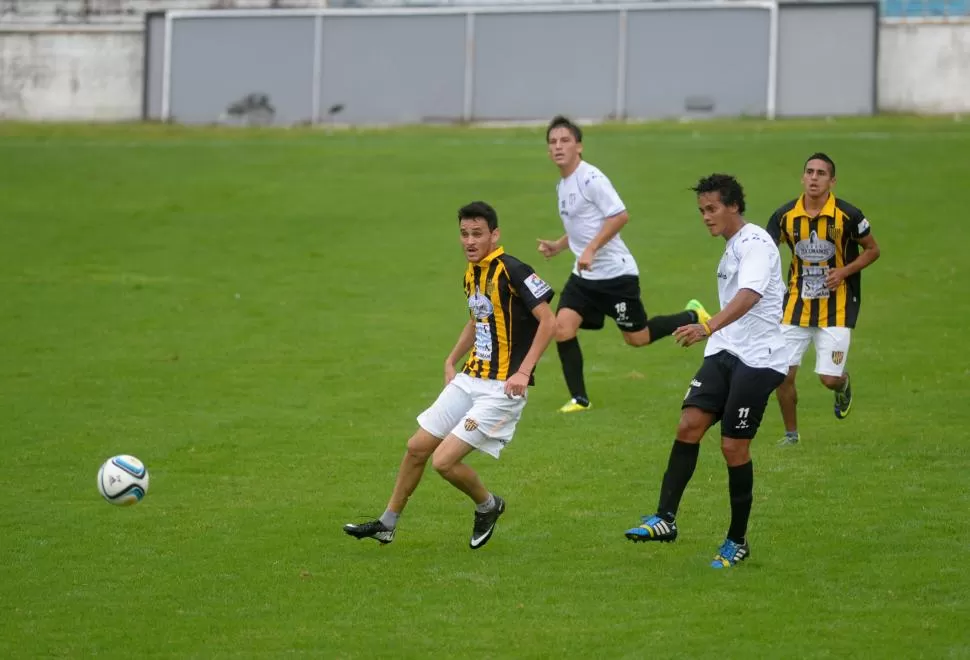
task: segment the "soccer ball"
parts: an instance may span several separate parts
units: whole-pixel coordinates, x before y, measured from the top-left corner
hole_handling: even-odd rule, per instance
[[[129,506],[137,503],[144,497],[148,490],[149,484],[149,475],[146,467],[139,459],[130,455],[119,455],[106,460],[99,470],[97,478],[97,485],[100,493],[109,503],[120,506]]]

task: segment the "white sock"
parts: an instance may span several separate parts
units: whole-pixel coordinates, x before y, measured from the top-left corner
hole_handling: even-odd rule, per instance
[[[384,513],[379,519],[382,524],[389,529],[394,529],[398,520],[400,514],[387,509]]]
[[[493,494],[489,493],[486,501],[476,506],[476,511],[483,513],[492,510],[496,506],[496,502],[495,498]]]

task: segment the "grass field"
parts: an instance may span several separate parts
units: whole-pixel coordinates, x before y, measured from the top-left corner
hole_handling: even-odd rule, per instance
[[[476,198],[498,207],[506,250],[530,262],[559,290],[572,264],[566,255],[543,262],[534,240],[562,234],[553,196],[557,174],[545,155],[541,129],[416,129],[365,132],[241,131],[156,127],[0,126],[0,657],[585,657],[970,658],[970,445],[967,267],[970,123],[901,118],[871,120],[746,122],[595,127],[586,132],[586,157],[609,173],[632,213],[624,237],[640,261],[648,312],[664,314],[696,296],[716,308],[715,266],[724,245],[702,227],[689,186],[713,170],[734,172],[746,186],[750,220],[764,224],[774,207],[797,195],[804,156],[823,149],[838,162],[838,193],[867,212],[884,255],[863,277],[864,302],[849,361],[856,396],[851,417],[839,423],[808,361],[800,378],[802,445],[780,450],[781,421],[773,402],[754,448],[755,503],[749,532],[753,559],[726,573],[708,567],[728,524],[726,471],[713,433],[702,446],[700,464],[682,503],[678,543],[659,547],[626,543],[621,533],[653,508],[686,387],[703,352],[664,343],[628,349],[614,328],[581,336],[594,412],[565,418],[554,411],[567,397],[554,348],[544,356],[517,438],[498,462],[480,455],[470,461],[510,506],[486,549],[468,550],[472,506],[429,469],[389,547],[348,538],[341,524],[382,513],[413,418],[438,395],[442,363],[465,319],[455,209]],[[145,501],[129,510],[101,501],[94,484],[99,463],[116,453],[132,453],[147,462],[153,481]]]

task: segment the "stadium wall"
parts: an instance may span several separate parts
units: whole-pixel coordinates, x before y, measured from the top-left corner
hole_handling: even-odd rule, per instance
[[[0,119],[110,121],[139,120],[151,102],[152,86],[144,84],[146,58],[144,28],[137,25],[96,25],[40,26],[4,25],[0,22]],[[936,114],[970,112],[970,22],[897,22],[884,19],[879,32],[878,83],[878,107],[880,111]]]
[[[144,45],[143,28],[137,25],[40,26],[5,26],[0,22],[0,118],[24,120],[66,120],[111,121],[139,119],[142,114]]]
[[[878,100],[880,111],[932,114],[961,113],[970,112],[970,19],[959,22],[892,22],[884,20],[880,29],[879,90]]]

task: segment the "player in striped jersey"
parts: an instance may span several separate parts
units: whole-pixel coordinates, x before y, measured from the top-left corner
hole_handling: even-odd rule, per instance
[[[846,365],[852,330],[856,324],[861,303],[861,271],[879,258],[880,251],[869,222],[862,211],[831,193],[836,181],[834,161],[824,153],[815,153],[806,160],[802,177],[803,194],[777,209],[768,222],[767,230],[777,243],[785,243],[792,252],[788,289],[784,302],[782,322],[790,355],[790,367],[787,379],[776,391],[787,433],[779,444],[792,445],[798,443],[796,375],[802,358],[810,343],[814,343],[816,351],[816,370],[823,385],[834,392],[834,415],[841,420],[849,414],[852,400],[852,391]]]
[[[499,242],[498,216],[493,208],[484,202],[474,202],[459,210],[458,219],[462,246],[468,262],[463,281],[469,317],[444,364],[445,387],[433,405],[418,416],[418,429],[409,440],[386,511],[379,519],[343,526],[346,533],[357,538],[372,538],[385,545],[393,540],[398,519],[419,483],[429,459],[440,475],[475,501],[476,508],[470,546],[474,550],[484,546],[492,534],[499,516],[505,511],[505,500],[486,489],[476,472],[462,461],[475,449],[496,458],[512,439],[525,404],[528,385],[534,384],[533,372],[540,357],[556,333],[556,320],[549,304],[555,293],[528,265],[505,253]],[[455,364],[469,353],[460,374],[456,373]]]

